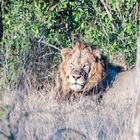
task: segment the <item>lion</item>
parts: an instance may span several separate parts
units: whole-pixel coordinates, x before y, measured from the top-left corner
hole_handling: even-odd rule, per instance
[[[73,48],[74,49],[64,48],[61,50],[62,62],[59,66],[60,77],[62,80],[62,92],[66,95],[70,95],[71,93],[75,93],[85,95],[89,94],[94,93],[94,94],[101,93],[105,90],[107,85],[110,86],[112,82],[112,81],[118,72],[118,71],[115,67],[115,69],[110,71],[108,68],[109,67],[113,67],[108,63],[106,63],[105,59],[98,49],[93,49],[88,45],[82,41],[77,41]]]

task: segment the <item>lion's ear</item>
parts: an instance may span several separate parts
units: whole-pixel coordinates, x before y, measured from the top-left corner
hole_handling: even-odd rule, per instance
[[[98,60],[101,60],[102,57],[100,51],[96,49],[94,50],[93,51],[93,52],[95,56]]]
[[[64,47],[61,51],[61,55],[63,60],[70,56],[71,56],[71,49],[65,48]]]

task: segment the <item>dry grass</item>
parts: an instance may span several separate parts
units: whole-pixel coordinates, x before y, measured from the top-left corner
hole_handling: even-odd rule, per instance
[[[5,140],[5,139],[20,140],[37,140],[35,139],[44,140],[80,140],[126,140],[131,136],[130,129],[132,100],[128,100],[125,102],[121,100],[116,102],[113,95],[103,99],[100,105],[96,105],[95,97],[91,96],[82,97],[78,100],[69,102],[68,101],[60,100],[59,85],[59,80],[56,75],[52,74],[55,78],[55,82],[47,83],[44,89],[40,90],[36,90],[35,88],[29,88],[14,90],[6,90],[5,93],[1,94],[0,103],[0,112],[3,112],[1,116],[0,125],[0,139]],[[5,111],[1,109],[9,106]]]

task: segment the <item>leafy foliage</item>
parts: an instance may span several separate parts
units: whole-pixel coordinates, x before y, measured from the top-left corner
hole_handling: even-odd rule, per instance
[[[44,77],[46,73],[46,69],[50,68],[59,63],[60,58],[59,54],[59,50],[63,47],[71,47],[74,39],[79,38],[84,40],[90,43],[100,49],[103,53],[107,54],[110,58],[117,62],[116,55],[120,53],[124,54],[125,58],[125,62],[128,68],[134,65],[135,59],[135,53],[136,47],[135,43],[138,24],[139,24],[140,14],[137,9],[138,9],[138,4],[137,0],[106,0],[108,1],[100,0],[95,1],[91,0],[59,0],[55,1],[33,0],[9,0],[5,0],[2,5],[3,31],[3,36],[0,43],[1,44],[0,55],[0,75],[4,75],[3,77],[6,84],[14,85],[20,76],[24,73],[31,70],[40,78]]]

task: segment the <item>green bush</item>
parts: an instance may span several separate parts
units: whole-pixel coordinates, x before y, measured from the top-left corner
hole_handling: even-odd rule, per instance
[[[10,85],[14,85],[18,82],[18,77],[30,70],[35,71],[39,69],[36,75],[40,78],[44,77],[47,68],[50,68],[58,64],[60,60],[59,50],[63,47],[71,47],[74,39],[79,38],[84,40],[90,43],[98,48],[105,54],[110,58],[114,58],[113,61],[117,63],[116,55],[120,53],[124,54],[125,58],[125,62],[128,68],[132,67],[135,62],[136,39],[138,23],[140,18],[140,13],[136,10],[138,5],[137,0],[109,0],[105,1],[101,0],[93,1],[95,0],[59,0],[55,1],[35,0],[5,0],[2,5],[3,31],[3,36],[0,43],[1,44],[0,55],[0,71],[4,78],[5,83]],[[43,74],[40,76],[41,71]]]

